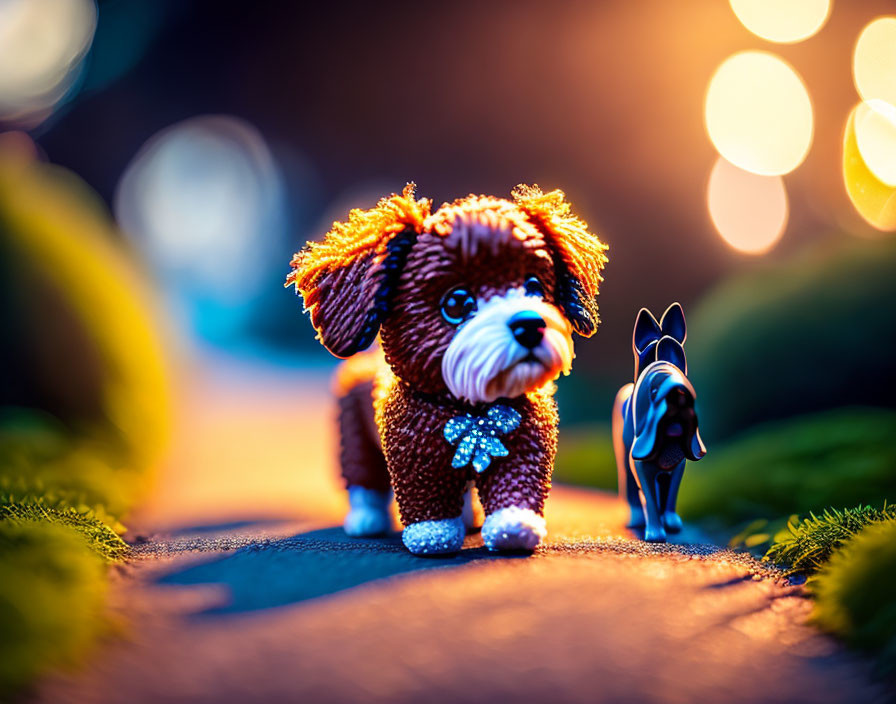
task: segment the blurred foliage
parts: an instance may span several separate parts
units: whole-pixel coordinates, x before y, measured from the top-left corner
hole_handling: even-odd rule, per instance
[[[117,434],[104,431],[99,424],[75,434],[47,413],[16,407],[0,409],[0,493],[20,501],[36,496],[43,498],[50,505],[65,505],[77,507],[88,507],[119,530],[124,530],[118,523],[139,496],[146,484],[146,474],[141,466],[129,461],[127,452],[117,440]]]
[[[163,450],[170,420],[167,379],[161,344],[138,275],[120,249],[113,226],[97,197],[69,172],[37,161],[30,143],[23,135],[0,135],[0,311],[3,315],[2,344],[6,360],[0,369],[0,699],[48,667],[77,661],[101,627],[105,588],[105,563],[123,558],[128,548],[118,534],[125,529],[120,522],[147,486],[147,477]]]
[[[769,519],[810,512],[824,506],[873,504],[896,497],[896,411],[876,408],[846,408],[826,411],[757,426],[723,444],[710,445],[708,455],[698,463],[689,463],[682,484],[678,509],[686,520],[713,518],[727,526],[763,518]]]
[[[20,689],[46,667],[70,664],[77,661],[104,626],[102,616],[106,585],[104,562],[93,551],[86,549],[83,538],[70,528],[57,524],[28,522],[19,524],[0,520],[0,662],[0,700],[7,693]]]
[[[615,492],[617,485],[617,469],[609,426],[592,425],[565,427],[560,434],[553,477],[554,481],[611,490]]]
[[[733,526],[744,530],[740,543],[754,535],[750,548],[770,539],[772,534],[785,526],[787,516],[808,513],[823,506],[877,503],[896,497],[896,411],[876,408],[848,408],[831,410],[756,426],[727,442],[710,445],[708,455],[699,462],[688,462],[677,506],[686,520],[708,520],[729,531]],[[564,428],[560,437],[554,476],[556,481],[613,490],[617,487],[617,472],[609,427],[599,425]]]
[[[759,422],[845,405],[866,405],[892,407],[896,391],[896,365],[892,365],[892,351],[896,346],[896,327],[886,309],[887,302],[896,299],[896,239],[860,240],[852,238],[821,251],[784,261],[763,260],[753,272],[726,280],[689,312],[688,354],[690,377],[697,389],[702,434],[709,443]]]
[[[867,526],[873,523],[896,519],[896,505],[884,505],[881,510],[867,505],[839,510],[831,508],[825,510],[820,516],[810,513],[809,517],[802,520],[789,520],[785,530],[774,537],[774,541],[766,554],[765,558],[776,563],[789,565],[792,573],[800,572],[813,573],[822,568],[836,551]]]
[[[30,143],[23,136],[3,135],[0,139],[0,309],[3,315],[2,343],[7,359],[0,372],[3,403],[40,409],[52,415],[79,436],[101,430],[101,439],[127,458],[127,465],[142,471],[154,464],[166,439],[170,412],[164,357],[141,280],[120,248],[112,223],[95,194],[70,172],[35,160]]]
[[[881,674],[896,675],[896,601],[893,597],[896,580],[896,521],[890,520],[869,525],[831,556],[830,560],[811,584],[816,601],[813,616],[814,621],[823,628],[844,638],[853,646],[878,655]]]

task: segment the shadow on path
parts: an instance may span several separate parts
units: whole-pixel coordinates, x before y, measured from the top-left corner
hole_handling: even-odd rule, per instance
[[[231,596],[229,603],[196,614],[202,616],[240,613],[292,604],[349,589],[376,580],[400,574],[425,570],[455,567],[487,559],[520,559],[528,554],[495,556],[482,547],[466,549],[454,556],[425,558],[412,556],[402,545],[399,533],[380,539],[359,539],[347,537],[340,526],[312,531],[283,539],[263,539],[244,546],[230,554],[168,573],[156,580],[158,584],[179,585],[215,584],[227,587]]]

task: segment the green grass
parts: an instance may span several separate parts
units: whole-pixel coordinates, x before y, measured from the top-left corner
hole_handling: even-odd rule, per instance
[[[7,407],[0,409],[0,495],[5,494],[21,500],[30,497],[41,496],[49,503],[89,507],[118,528],[117,521],[130,508],[146,486],[146,472],[129,458],[126,446],[108,429],[95,423],[83,425],[74,430],[45,413],[31,409]]]
[[[707,456],[698,463],[689,463],[681,487],[678,510],[686,520],[712,519],[730,528],[759,519],[776,519],[794,514],[805,515],[826,506],[879,504],[896,496],[896,411],[872,408],[843,408],[759,425],[725,443],[709,446]]]
[[[789,521],[786,529],[776,536],[774,542],[766,553],[766,559],[777,563],[790,565],[791,572],[815,573],[827,563],[835,552],[869,525],[883,521],[896,519],[896,505],[884,505],[881,509],[865,506],[841,510],[833,509],[826,509],[819,515],[812,514],[801,521]]]
[[[20,523],[0,520],[0,611],[0,696],[19,690],[46,668],[74,663],[79,660],[104,627],[103,612],[106,584],[104,561],[93,551],[86,548],[84,538],[72,528],[56,523],[28,521]]]
[[[587,425],[561,429],[553,477],[555,481],[616,491],[617,483],[617,471],[610,430],[607,426]]]
[[[893,595],[896,584],[896,521],[889,520],[867,526],[831,557],[812,584],[815,601],[813,620],[824,629],[842,637],[854,647],[877,655],[881,674],[888,676],[896,675],[896,600]]]

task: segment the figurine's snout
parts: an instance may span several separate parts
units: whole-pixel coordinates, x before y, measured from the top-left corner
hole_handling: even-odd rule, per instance
[[[545,320],[536,311],[522,311],[513,315],[508,321],[508,325],[516,341],[526,349],[533,349],[539,345],[543,339],[546,326]]]

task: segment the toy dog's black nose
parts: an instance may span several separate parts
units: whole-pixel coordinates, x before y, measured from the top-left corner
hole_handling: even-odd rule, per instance
[[[508,321],[508,325],[513,335],[517,342],[527,349],[533,349],[539,345],[543,338],[546,324],[543,318],[537,313],[533,311],[522,311],[513,315]]]

